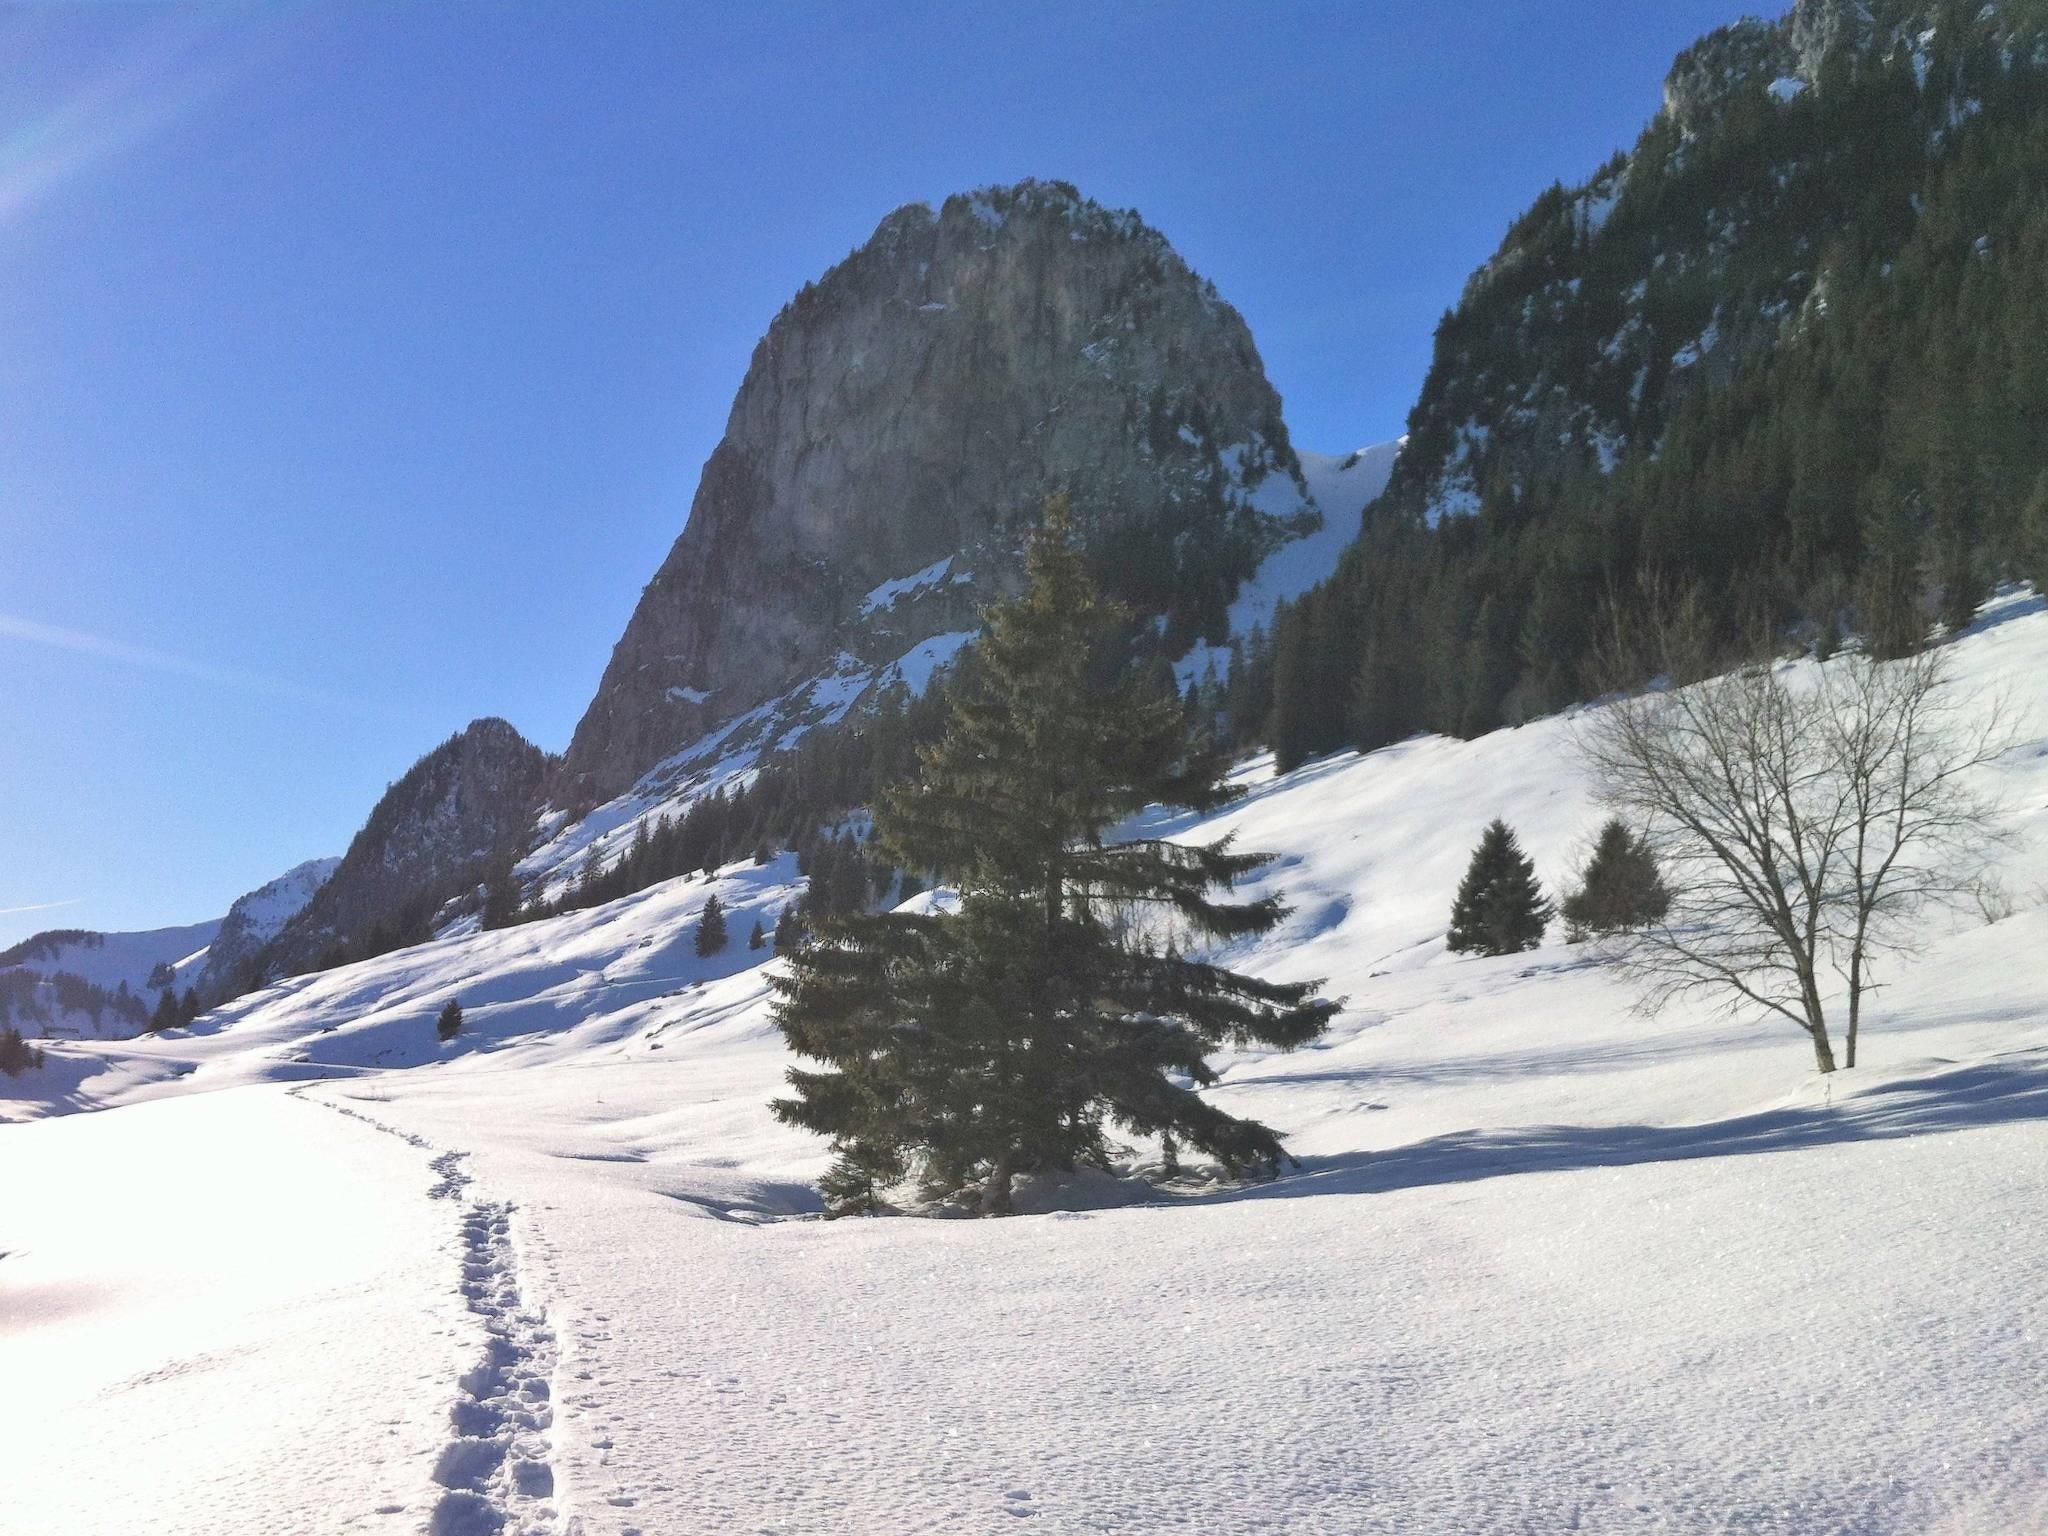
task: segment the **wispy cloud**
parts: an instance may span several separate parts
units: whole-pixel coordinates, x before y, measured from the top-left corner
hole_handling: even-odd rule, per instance
[[[0,907],[0,917],[21,915],[64,908],[81,904],[85,898],[73,898],[64,900],[7,907]]]
[[[124,50],[104,60],[99,70],[81,80],[67,96],[0,122],[0,226],[20,213],[41,196],[172,127],[214,97],[242,71],[219,44],[225,26],[209,18],[177,15],[162,19],[143,13],[146,24],[138,27]],[[0,12],[0,39],[25,52],[46,29],[32,12]]]
[[[123,665],[172,674],[216,685],[319,704],[333,704],[337,701],[313,688],[241,669],[222,667],[153,648],[0,612],[0,640],[14,640]]]

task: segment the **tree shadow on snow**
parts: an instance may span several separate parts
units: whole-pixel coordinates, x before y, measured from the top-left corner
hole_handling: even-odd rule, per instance
[[[1199,1203],[1373,1193],[1469,1182],[1522,1173],[1580,1170],[1797,1150],[1817,1146],[1884,1140],[2048,1119],[2048,1050],[2032,1049],[2005,1054],[1974,1065],[1942,1069],[1853,1092],[1852,1083],[1841,1083],[1845,1096],[1831,1104],[1789,1106],[1696,1125],[1543,1126],[1458,1132],[1383,1151],[1304,1159],[1302,1169],[1271,1182],[1197,1198]]]

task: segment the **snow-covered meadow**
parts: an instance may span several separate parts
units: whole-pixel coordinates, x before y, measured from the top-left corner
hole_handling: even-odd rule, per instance
[[[2001,902],[1937,925],[1919,956],[1886,968],[1857,1070],[1820,1080],[1796,1031],[1684,1008],[1647,1020],[1592,953],[1560,942],[1505,960],[1458,960],[1441,946],[1450,895],[1483,823],[1506,816],[1555,888],[1598,821],[1568,751],[1572,720],[1318,760],[1283,778],[1253,763],[1239,804],[1176,830],[1276,852],[1262,881],[1294,903],[1287,925],[1228,958],[1272,977],[1326,976],[1347,1007],[1315,1049],[1231,1058],[1218,1096],[1284,1131],[1302,1166],[1269,1185],[1172,1190],[1100,1179],[1046,1192],[1013,1221],[807,1221],[824,1149],[767,1113],[787,1063],[746,934],[797,892],[793,861],[738,866],[539,924],[454,938],[266,990],[158,1041],[53,1045],[43,1073],[1,1085],[0,1215],[0,1443],[9,1447],[7,1531],[876,1532],[1438,1532],[2030,1532],[2048,1529],[2048,679],[2048,611],[2008,593],[1951,652],[1973,696],[2009,688],[2027,715],[1997,774],[2012,815]],[[705,961],[690,940],[712,891],[729,905],[733,947]],[[454,996],[468,1025],[444,1045],[432,1021]]]

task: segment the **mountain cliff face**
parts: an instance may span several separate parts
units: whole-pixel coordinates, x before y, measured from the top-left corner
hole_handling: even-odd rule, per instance
[[[1106,579],[1142,612],[1162,616],[1165,649],[1223,637],[1236,587],[1283,541],[1316,521],[1272,390],[1244,321],[1136,215],[1104,209],[1063,184],[1030,182],[898,209],[868,242],[786,306],[758,347],[676,545],[644,593],[549,791],[557,807],[585,807],[623,791],[650,767],[715,726],[833,667],[888,664],[931,637],[972,627],[975,609],[1015,579],[1021,533],[1051,491],[1065,489]]]
[[[1825,311],[1833,277],[1895,256],[1929,204],[1929,167],[1955,157],[1984,120],[2031,111],[2048,10],[2034,0],[1960,4],[1920,0],[1802,0],[1778,23],[1747,19],[1704,38],[1677,58],[1665,84],[1663,109],[1635,145],[1578,188],[1552,187],[1513,225],[1500,251],[1475,274],[1439,329],[1436,352],[1387,505],[1427,521],[1479,512],[1482,501],[1512,499],[1546,476],[1611,473],[1632,449],[1652,452],[1686,402],[1727,385],[1747,363],[1778,348]]]
[[[474,722],[418,761],[379,801],[338,865],[259,957],[260,966],[271,975],[304,971],[341,951],[351,958],[427,937],[442,906],[473,889],[491,867],[524,847],[551,758],[502,719],[486,718]]]

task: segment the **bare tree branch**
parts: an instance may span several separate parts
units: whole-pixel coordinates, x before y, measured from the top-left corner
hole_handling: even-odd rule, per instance
[[[1926,908],[1963,905],[1978,893],[1985,849],[1995,840],[2000,808],[1976,774],[2013,744],[2007,703],[1961,698],[1938,651],[1889,663],[1849,654],[1811,671],[1754,666],[1692,685],[1626,695],[1587,715],[1577,745],[1603,804],[1642,828],[1666,869],[1674,900],[1664,920],[1611,941],[1649,1011],[1689,992],[1707,991],[1729,1009],[1782,1017],[1808,1033],[1823,1073],[1837,1067],[1823,990],[1831,978],[1847,988],[1844,1064],[1853,1067],[1872,958],[1909,949]]]

